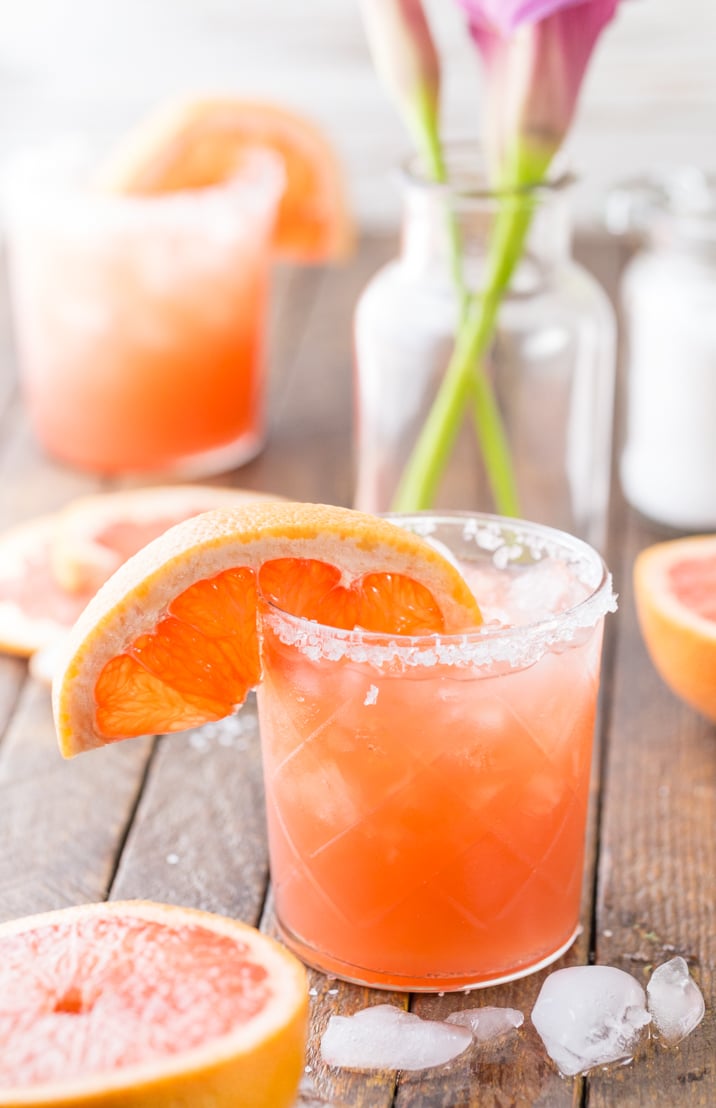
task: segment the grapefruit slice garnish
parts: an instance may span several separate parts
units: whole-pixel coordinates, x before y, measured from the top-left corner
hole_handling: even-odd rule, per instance
[[[687,537],[651,545],[637,556],[634,567],[635,598],[639,623],[646,646],[655,668],[674,693],[711,720],[716,722],[716,535]]]
[[[274,234],[274,245],[278,255],[299,262],[326,261],[346,256],[354,239],[341,166],[330,141],[310,120],[280,105],[230,97],[185,99],[164,105],[145,119],[117,145],[97,174],[96,182],[101,188],[129,194],[150,195],[214,186],[232,178],[249,149],[264,148],[278,155],[284,168],[285,182]]]
[[[404,634],[452,633],[473,628],[481,622],[479,607],[457,568],[422,538],[386,520],[333,506],[267,500],[232,510],[215,510],[178,524],[126,562],[89,603],[69,636],[53,687],[55,719],[61,751],[68,756],[127,737],[181,730],[231,715],[261,678],[257,624],[258,591],[288,612],[335,627]]]
[[[135,901],[85,905],[0,924],[0,1034],[3,1062],[0,1072],[0,1104],[89,1108],[100,1105],[149,1106],[210,1103],[217,1108],[284,1108],[293,1103],[304,1064],[308,1003],[305,971],[296,958],[277,943],[245,924],[199,910]]]

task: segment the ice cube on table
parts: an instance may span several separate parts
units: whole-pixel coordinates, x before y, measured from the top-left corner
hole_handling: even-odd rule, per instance
[[[647,997],[648,1009],[661,1038],[666,1044],[674,1045],[690,1034],[701,1021],[705,1013],[705,1003],[699,987],[690,975],[687,963],[683,957],[677,956],[658,967],[653,973],[647,985]]]
[[[571,1076],[585,1072],[592,1068],[631,1058],[644,1028],[651,1020],[646,1005],[646,994],[637,980],[617,967],[589,965],[558,970],[547,977],[541,989],[531,1015],[532,1022],[541,1038],[549,1055],[564,1075]]]
[[[355,1069],[388,1069],[417,1070],[444,1064],[461,1054],[472,1042],[472,1034],[469,1029],[437,1021],[425,1020],[392,1005],[376,1005],[357,1012],[351,1016],[331,1016],[321,1041],[321,1054],[323,1061],[329,1065]]]
[[[447,1023],[466,1027],[470,1029],[475,1040],[482,1043],[497,1039],[519,1027],[524,1023],[524,1017],[521,1011],[509,1008],[486,1006],[466,1009],[452,1013],[447,1018]]]

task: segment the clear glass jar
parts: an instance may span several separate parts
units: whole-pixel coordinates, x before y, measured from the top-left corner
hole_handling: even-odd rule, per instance
[[[641,248],[624,271],[621,293],[626,335],[627,406],[625,442],[620,462],[620,476],[626,498],[640,513],[661,524],[686,531],[716,529],[716,180],[694,169],[683,169],[659,179],[636,182],[620,187],[610,198],[610,222],[613,230],[639,232]]]
[[[532,211],[527,241],[499,310],[493,340],[485,355],[485,368],[493,384],[510,447],[522,516],[576,533],[598,547],[603,544],[609,495],[616,325],[610,303],[595,279],[572,259],[570,249],[569,176],[524,192],[524,204]],[[454,276],[454,242],[459,239],[464,283],[472,290],[480,289],[495,223],[505,198],[486,189],[477,158],[459,149],[450,156],[450,186],[427,182],[412,166],[403,171],[404,213],[401,255],[378,272],[363,291],[355,310],[355,420],[356,508],[374,512],[389,510],[402,472],[443,377],[454,345],[461,301]],[[467,416],[449,458],[435,505],[448,508],[502,510],[491,498],[475,428]]]

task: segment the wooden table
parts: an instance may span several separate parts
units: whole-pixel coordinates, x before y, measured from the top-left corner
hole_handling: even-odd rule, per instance
[[[679,1048],[667,1051],[652,1043],[633,1064],[575,1079],[561,1079],[545,1054],[528,1018],[544,974],[467,997],[379,994],[312,974],[312,1033],[300,1105],[345,1108],[508,1106],[716,1105],[716,1026],[713,1013],[716,955],[716,730],[671,696],[648,661],[635,621],[630,579],[634,553],[660,535],[626,509],[616,489],[613,498],[608,558],[620,597],[620,613],[608,621],[581,937],[560,964],[596,962],[621,966],[645,983],[651,967],[678,953],[686,958],[707,999],[705,1022]],[[256,718],[251,701],[231,726],[156,740],[140,739],[64,762],[56,749],[48,691],[28,678],[24,661],[0,655],[0,917],[5,919],[86,901],[139,897],[196,906],[273,929]],[[285,271],[278,276],[273,329],[272,427],[269,444],[260,459],[223,479],[223,483],[270,490],[292,497],[348,504],[351,499],[351,311],[360,287],[395,246],[386,239],[368,239],[349,267],[333,271]],[[446,1067],[411,1074],[342,1072],[322,1066],[318,1041],[331,1013],[346,1013],[386,999],[425,1016],[443,1017],[458,1007],[480,1003],[516,1007],[525,1012],[525,1027],[502,1042],[464,1055]],[[0,526],[56,508],[77,494],[115,486],[52,464],[34,445],[16,392],[5,296],[0,302],[0,419]],[[582,242],[583,257],[613,292],[622,259],[614,242]]]

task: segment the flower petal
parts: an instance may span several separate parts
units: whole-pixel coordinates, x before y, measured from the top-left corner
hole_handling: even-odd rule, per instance
[[[524,22],[508,35],[480,23],[470,22],[470,30],[485,62],[487,94],[486,131],[491,160],[498,169],[503,184],[532,183],[541,177],[562,141],[573,117],[585,71],[599,35],[616,10],[619,0],[578,0],[560,7],[552,0],[553,12],[537,22]],[[475,0],[459,0],[466,6],[484,8]]]
[[[437,113],[440,79],[439,60],[421,0],[361,0],[361,8],[366,34],[376,71],[402,112],[409,114],[419,99],[428,97]]]
[[[507,36],[522,24],[540,22],[557,12],[573,7],[612,8],[612,13],[617,0],[457,0],[466,13],[471,26]]]

